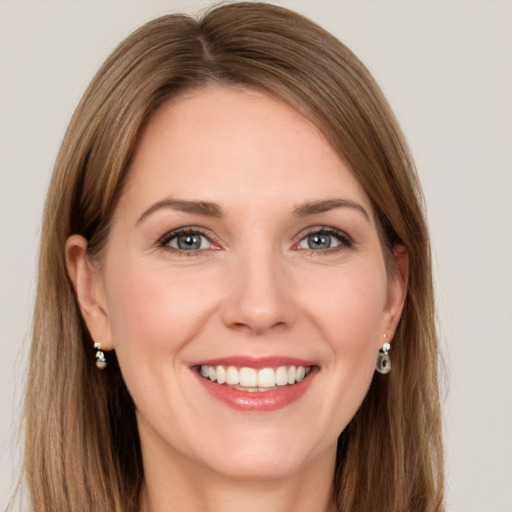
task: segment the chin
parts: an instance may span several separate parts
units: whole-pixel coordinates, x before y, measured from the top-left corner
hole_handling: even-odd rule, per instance
[[[242,435],[236,431],[224,437],[230,442],[221,449],[222,444],[216,444],[215,449],[210,451],[202,453],[203,463],[217,474],[234,479],[245,480],[259,480],[264,481],[285,479],[299,473],[307,466],[324,457],[334,459],[336,451],[337,439],[335,435],[332,443],[326,443],[326,438],[316,443],[310,432],[293,430],[289,427],[281,431],[275,432],[272,427],[268,428],[255,429],[251,432],[246,430]]]
[[[252,453],[238,453],[234,452],[232,456],[225,457],[222,463],[217,462],[214,466],[209,466],[213,471],[219,475],[231,479],[245,481],[258,481],[281,480],[292,476],[300,472],[303,467],[307,465],[307,459],[294,456],[289,453],[258,454]]]

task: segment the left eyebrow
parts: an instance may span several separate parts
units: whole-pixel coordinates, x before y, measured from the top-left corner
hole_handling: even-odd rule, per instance
[[[370,217],[366,209],[360,203],[345,199],[330,199],[326,200],[308,202],[298,206],[293,211],[294,215],[301,217],[322,213],[338,208],[351,208],[361,213],[365,217],[368,222],[370,222]]]

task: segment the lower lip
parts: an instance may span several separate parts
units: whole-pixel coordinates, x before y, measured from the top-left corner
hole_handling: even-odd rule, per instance
[[[317,372],[317,368],[313,367],[308,375],[305,379],[298,383],[269,391],[259,391],[251,392],[239,390],[227,385],[220,385],[202,377],[196,372],[197,377],[205,388],[214,398],[223,402],[235,409],[243,411],[264,412],[274,411],[285,407],[301,398],[307,390],[312,382]]]

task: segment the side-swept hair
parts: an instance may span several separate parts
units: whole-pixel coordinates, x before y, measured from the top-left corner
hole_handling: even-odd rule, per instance
[[[289,10],[267,4],[247,2],[224,5],[210,10],[199,19],[171,14],[149,22],[122,42],[97,73],[74,113],[58,155],[44,210],[28,389],[25,405],[26,439],[24,466],[34,512],[136,512],[144,474],[133,404],[113,354],[107,372],[96,371],[91,339],[81,318],[74,292],[66,271],[64,248],[70,234],[82,234],[88,241],[88,253],[100,257],[138,138],[149,117],[161,104],[184,91],[213,83],[232,87],[255,88],[280,97],[314,122],[363,186],[373,205],[389,272],[394,272],[392,250],[399,244],[408,250],[410,267],[406,303],[393,343],[393,370],[386,377],[376,374],[362,406],[340,437],[333,488],[340,512],[430,512],[443,510],[443,466],[437,374],[438,347],[435,326],[430,251],[421,192],[414,166],[400,129],[380,89],[362,63],[341,42],[309,20]]]

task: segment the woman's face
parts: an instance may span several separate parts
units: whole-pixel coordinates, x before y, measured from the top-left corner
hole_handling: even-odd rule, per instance
[[[101,267],[91,273],[89,296],[96,306],[85,305],[85,316],[93,337],[106,348],[115,348],[126,384],[135,402],[144,458],[154,457],[164,464],[177,461],[195,468],[243,478],[268,478],[285,476],[320,463],[333,467],[337,438],[358,409],[372,380],[377,353],[385,333],[390,340],[402,309],[403,281],[387,274],[370,201],[362,188],[316,127],[283,101],[253,90],[212,87],[192,91],[162,106],[147,124],[135,152],[127,182],[117,207]]]

